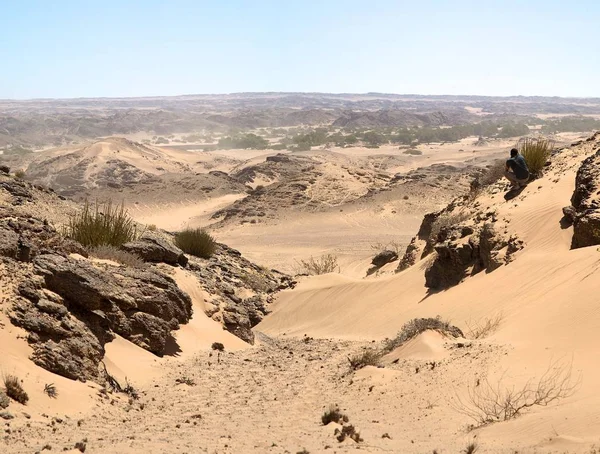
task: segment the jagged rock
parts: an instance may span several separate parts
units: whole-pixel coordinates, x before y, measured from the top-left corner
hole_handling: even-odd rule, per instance
[[[576,209],[572,206],[568,206],[562,208],[563,215],[569,224],[573,224],[576,218],[577,214],[577,213]]]
[[[413,237],[398,265],[396,272],[399,272],[404,270],[415,264],[418,260],[423,258],[433,252],[433,244],[430,240],[433,225],[438,218],[442,214],[444,210],[425,214],[417,235]]]
[[[595,154],[585,159],[578,170],[576,177],[575,190],[571,199],[571,203],[576,213],[573,217],[573,229],[572,248],[577,248],[600,244],[600,197],[598,193],[600,189],[600,149]]]
[[[144,261],[157,263],[161,262],[173,265],[180,265],[185,266],[189,259],[184,255],[183,251],[159,235],[151,232],[146,232],[138,240],[124,244],[120,247],[125,251],[139,255]]]
[[[10,403],[10,401],[8,397],[5,393],[5,392],[0,390],[0,410],[2,410],[8,407]]]
[[[15,303],[10,315],[12,323],[30,332],[28,339],[33,348],[32,361],[49,370],[72,379],[98,379],[98,365],[104,354],[104,345],[113,338],[115,333],[158,355],[164,354],[172,331],[188,321],[192,314],[191,300],[188,295],[182,292],[171,278],[152,270],[121,268],[113,274],[109,268],[99,268],[86,261],[54,254],[42,254],[34,259],[35,276],[19,285],[18,291],[24,298]]]
[[[11,229],[7,227],[0,225],[0,255],[12,258],[16,258],[19,248],[19,236]]]
[[[373,258],[371,263],[376,267],[381,267],[388,263],[398,259],[398,254],[394,251],[386,250],[379,253]]]

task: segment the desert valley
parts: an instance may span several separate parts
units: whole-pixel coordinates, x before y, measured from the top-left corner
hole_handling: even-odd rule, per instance
[[[600,451],[599,347],[600,309],[600,98],[576,98],[392,95],[388,94],[242,93],[169,97],[0,100],[0,415],[3,453],[83,452],[98,453],[293,453],[596,453]],[[527,158],[533,178],[516,191],[503,176],[508,152],[515,146]]]

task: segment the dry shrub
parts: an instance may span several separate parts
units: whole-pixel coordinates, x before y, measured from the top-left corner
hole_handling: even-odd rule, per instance
[[[157,230],[157,226],[154,224],[149,224],[145,227],[150,231],[155,231]]]
[[[479,446],[477,442],[473,441],[474,442],[469,443],[463,451],[466,454],[473,454],[477,452],[479,448]]]
[[[363,352],[352,356],[348,358],[349,363],[352,370],[357,370],[362,368],[366,366],[375,366],[379,365],[381,354],[373,349],[368,349]]]
[[[137,228],[135,222],[129,215],[123,204],[114,207],[111,200],[102,205],[96,203],[93,209],[86,200],[82,211],[71,217],[65,229],[65,235],[77,241],[87,247],[93,248],[104,245],[109,245],[118,247],[125,243],[135,240],[138,236]]]
[[[321,420],[323,425],[327,425],[332,422],[341,424],[350,420],[347,415],[343,414],[337,405],[331,405],[329,409],[322,415]]]
[[[24,405],[28,402],[29,398],[27,393],[23,389],[21,382],[16,376],[12,375],[5,375],[3,378],[5,388],[5,392],[7,396],[16,401]]]
[[[337,256],[330,254],[326,254],[317,258],[311,257],[307,260],[303,260],[297,261],[298,268],[300,269],[300,274],[317,275],[325,274],[337,271],[339,272],[339,267],[337,259]]]
[[[19,169],[15,171],[14,176],[19,179],[24,179],[26,175],[24,170],[23,169]]]
[[[468,338],[475,339],[479,339],[484,338],[496,331],[502,322],[504,318],[502,313],[500,313],[495,316],[490,318],[487,318],[482,321],[476,322],[473,326],[466,322],[467,328],[466,334]]]
[[[146,264],[143,259],[136,254],[121,250],[114,246],[107,245],[103,245],[93,248],[89,251],[92,256],[100,259],[109,260],[128,266],[136,268],[142,268],[146,266]]]
[[[384,340],[383,354],[388,353],[425,331],[430,330],[435,330],[446,336],[459,337],[463,337],[463,333],[458,327],[451,325],[449,321],[442,320],[439,316],[435,318],[416,318],[404,324],[403,326],[395,338]]]
[[[457,394],[455,400],[452,404],[453,408],[460,413],[469,417],[479,426],[514,419],[530,408],[536,406],[546,406],[556,401],[572,396],[581,382],[580,377],[573,379],[572,374],[572,362],[568,364],[562,364],[558,362],[552,362],[541,378],[528,380],[522,387],[508,387],[503,384],[504,375],[495,383],[490,382],[488,378],[482,380],[478,379],[474,385],[468,387],[466,398]]]
[[[345,425],[340,429],[336,429],[334,433],[339,443],[343,442],[347,437],[353,440],[358,443],[364,440],[360,436],[360,434],[353,425]]]
[[[46,384],[44,388],[44,393],[50,397],[51,398],[57,398],[58,394],[58,392],[54,384],[52,383],[48,384]]]
[[[544,138],[524,138],[517,145],[520,154],[524,157],[531,175],[535,177],[541,175],[543,169],[551,154],[551,152],[554,147],[554,143],[552,140]]]
[[[435,240],[438,236],[442,229],[454,226],[459,224],[469,219],[468,213],[463,212],[459,213],[443,213],[432,223],[431,230],[430,238]]]
[[[379,242],[371,245],[371,249],[378,253],[389,250],[393,251],[400,256],[401,256],[404,251],[406,247],[402,243],[395,241],[391,241],[386,243]],[[407,198],[409,197],[405,196],[407,200]]]
[[[205,230],[200,228],[192,229],[189,228],[175,234],[175,242],[178,247],[186,253],[202,258],[208,259],[213,255],[217,248],[217,244],[214,238]]]

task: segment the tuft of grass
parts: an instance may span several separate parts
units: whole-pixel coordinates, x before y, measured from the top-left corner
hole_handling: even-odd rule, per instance
[[[44,388],[44,393],[50,397],[51,398],[57,398],[58,394],[58,392],[54,384],[52,383],[48,384],[46,384]]]
[[[146,226],[147,230],[151,231],[155,231],[157,230],[157,226],[154,224],[147,224]]]
[[[29,399],[28,394],[24,390],[21,383],[21,380],[17,377],[13,375],[5,375],[3,378],[5,388],[5,392],[7,396],[19,403],[26,405]]]
[[[385,340],[383,348],[383,354],[388,353],[425,331],[430,330],[434,330],[439,332],[444,335],[455,337],[463,337],[463,333],[458,327],[451,325],[449,321],[442,320],[439,316],[435,318],[415,318],[404,324],[403,326],[395,338]]]
[[[534,177],[541,175],[543,169],[550,156],[552,150],[554,146],[554,142],[545,138],[524,138],[516,145],[520,153],[524,158],[531,174]]]
[[[26,175],[25,171],[23,169],[19,169],[15,171],[14,176],[19,179],[24,179]]]
[[[141,257],[136,254],[121,250],[114,246],[110,245],[101,245],[89,250],[90,255],[99,259],[110,260],[118,263],[124,265],[135,268],[144,268],[146,264]]]
[[[327,425],[332,422],[339,423],[339,424],[350,421],[347,415],[343,414],[337,405],[331,405],[329,409],[322,415],[321,420],[323,425]]]
[[[373,349],[368,349],[363,352],[352,356],[348,358],[349,363],[352,370],[357,370],[362,368],[366,366],[375,366],[379,365],[381,354]]]
[[[186,253],[202,258],[208,259],[213,255],[216,250],[217,244],[215,240],[208,232],[201,228],[193,229],[189,229],[189,228],[175,234],[175,244]]]
[[[300,274],[319,275],[330,273],[337,270],[339,273],[339,267],[337,259],[337,256],[330,254],[326,254],[317,258],[311,257],[307,260],[303,260],[297,261],[298,268],[300,269]]]
[[[477,452],[479,448],[479,446],[477,442],[473,441],[474,442],[469,443],[463,451],[466,454],[473,454]]]
[[[82,210],[78,213],[71,217],[65,229],[65,235],[77,241],[83,245],[90,248],[94,248],[105,245],[109,245],[118,247],[127,242],[135,240],[138,236],[137,228],[135,223],[126,210],[123,203],[119,206],[114,205],[110,200],[102,205],[96,203],[93,208],[87,200]]]

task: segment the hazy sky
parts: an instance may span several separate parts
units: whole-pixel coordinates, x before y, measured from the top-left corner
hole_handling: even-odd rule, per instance
[[[408,0],[304,0],[300,1],[186,0],[153,1],[103,0],[52,1],[0,0],[0,98],[168,95],[252,91],[379,92],[435,94],[600,96],[600,0]]]

